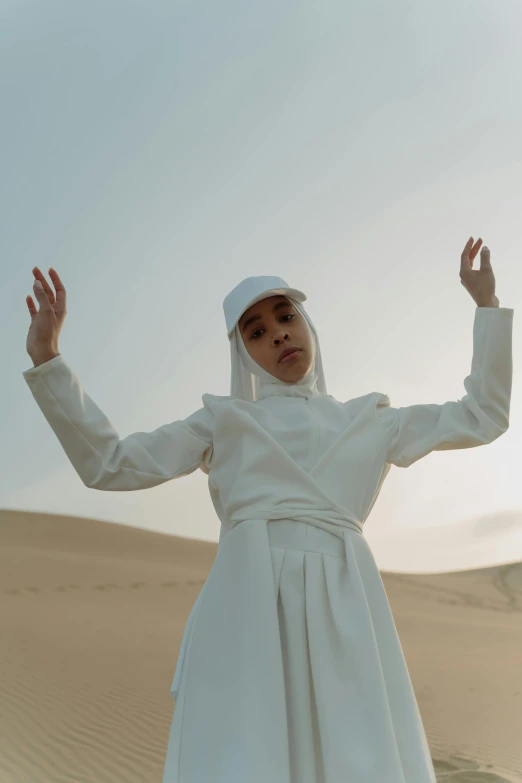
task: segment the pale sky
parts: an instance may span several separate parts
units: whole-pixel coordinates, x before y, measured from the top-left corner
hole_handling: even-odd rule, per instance
[[[60,337],[60,352],[121,437],[186,417],[202,406],[203,393],[229,394],[230,359],[222,305],[224,296],[247,275],[277,274],[309,295],[305,306],[319,334],[328,391],[341,402],[376,390],[389,395],[393,407],[460,399],[471,367],[474,302],[459,280],[460,253],[470,235],[489,245],[500,306],[514,308],[514,372],[510,430],[494,443],[475,449],[431,453],[407,469],[392,467],[364,530],[381,569],[418,572],[468,568],[522,559],[521,396],[519,384],[522,272],[520,244],[522,104],[517,96],[522,63],[520,0],[356,1],[266,0],[262,3],[92,0],[88,3],[0,1],[2,16],[2,309],[3,361],[0,507],[95,518],[215,542],[220,528],[202,471],[142,492],[103,492],[85,488],[33,398],[21,373],[33,365],[24,348],[30,319],[25,297],[32,292],[32,266],[55,267],[66,286],[68,314]]]

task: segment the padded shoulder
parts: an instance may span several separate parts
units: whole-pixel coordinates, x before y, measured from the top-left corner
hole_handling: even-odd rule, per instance
[[[235,399],[235,398],[231,396],[221,395],[217,395],[206,393],[202,395],[203,404],[207,407],[211,407],[215,404],[218,404]]]
[[[390,407],[391,404],[389,396],[386,394],[377,392],[373,392],[376,400],[376,407]]]
[[[370,393],[353,398],[343,403],[350,411],[353,415],[357,414],[369,405],[374,405],[377,407],[390,407],[390,400],[387,394],[376,392],[370,392]]]

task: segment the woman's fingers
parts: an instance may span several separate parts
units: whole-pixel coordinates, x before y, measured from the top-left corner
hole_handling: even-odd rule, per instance
[[[51,287],[48,283],[45,277],[36,265],[32,270],[36,280],[40,281],[50,303],[57,313],[65,312],[66,306],[66,293],[65,288],[57,272],[51,266],[49,269],[49,274],[56,290],[56,297]]]
[[[37,285],[36,280],[33,284],[33,292],[40,306],[40,311],[49,309],[54,311],[55,307],[54,299],[53,297],[53,302],[50,301],[48,296],[42,285]]]
[[[56,290],[56,298],[58,303],[65,309],[65,305],[66,293],[65,288],[57,272],[51,267],[49,270],[49,273]]]
[[[52,289],[48,283],[45,277],[36,265],[32,270],[36,280],[40,280],[42,284],[44,290],[48,298],[51,305],[55,304],[55,298],[54,293]]]
[[[33,300],[31,296],[29,294],[26,298],[26,301],[31,317],[37,314],[37,310]]]
[[[478,253],[483,241],[480,237],[472,248],[469,255],[471,261],[473,261]]]
[[[491,269],[491,262],[490,251],[487,246],[483,246],[481,250],[480,265],[480,269]]]
[[[473,262],[483,242],[482,238],[479,238],[474,245],[473,237],[470,237],[463,250],[461,257],[461,265],[460,274],[464,274],[473,267]]]

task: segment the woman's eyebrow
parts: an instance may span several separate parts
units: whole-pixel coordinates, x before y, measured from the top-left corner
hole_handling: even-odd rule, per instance
[[[241,331],[245,331],[248,326],[252,323],[256,321],[261,319],[261,315],[257,314],[254,314],[247,318],[244,322],[241,327]],[[282,307],[291,306],[291,303],[285,300],[281,300],[276,303],[272,309],[273,313]]]

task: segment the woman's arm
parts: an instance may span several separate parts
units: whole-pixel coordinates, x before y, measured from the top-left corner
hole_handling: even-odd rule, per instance
[[[36,401],[57,437],[73,466],[83,482],[89,488],[113,491],[132,491],[156,486],[169,480],[190,474],[198,468],[213,440],[213,414],[204,406],[184,420],[178,420],[162,426],[152,432],[136,432],[121,439],[109,420],[81,386],[79,380],[60,353],[51,359],[25,371],[23,375]]]
[[[407,467],[432,451],[439,450],[471,448],[492,442],[508,430],[512,382],[512,329],[514,309],[508,308],[476,306],[473,332],[473,352],[471,372],[463,381],[467,393],[462,399],[441,404],[421,404],[398,408],[384,407],[377,411],[377,415],[388,430],[388,450],[387,461],[399,467]]]

